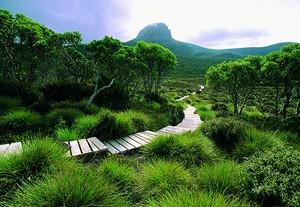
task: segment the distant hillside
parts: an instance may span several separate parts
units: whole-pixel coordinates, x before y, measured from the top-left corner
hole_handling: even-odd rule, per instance
[[[245,48],[223,49],[218,50],[216,49],[211,49],[203,47],[193,44],[183,42],[173,39],[170,29],[163,23],[155,23],[147,26],[140,31],[136,38],[124,43],[125,44],[131,46],[135,46],[137,42],[141,40],[146,42],[155,43],[159,44],[169,49],[177,56],[178,60],[178,67],[173,71],[171,75],[176,76],[190,76],[201,75],[205,74],[206,70],[212,65],[216,65],[224,61],[236,60],[237,59],[242,58],[248,55],[261,55],[263,56],[273,51],[279,50],[282,46],[286,45],[291,44],[291,42],[281,43],[276,44],[265,47],[251,47]]]
[[[292,42],[280,43],[276,44],[265,47],[251,47],[245,48],[223,49],[221,50],[205,48],[197,45],[178,41],[172,38],[171,32],[167,26],[163,23],[152,24],[147,26],[140,31],[136,38],[124,43],[124,44],[128,45],[133,46],[135,45],[137,41],[142,40],[147,42],[156,43],[161,45],[169,49],[173,52],[178,56],[187,57],[193,57],[202,58],[206,57],[215,58],[213,57],[219,58],[221,57],[222,59],[227,57],[230,59],[235,58],[235,59],[243,57],[249,55],[261,55],[263,56],[273,51],[277,51],[283,46],[291,43]]]

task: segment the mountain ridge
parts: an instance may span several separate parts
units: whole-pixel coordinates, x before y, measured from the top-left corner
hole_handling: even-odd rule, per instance
[[[124,43],[125,44],[130,46],[134,46],[140,40],[151,43],[156,43],[161,45],[171,50],[175,55],[185,57],[202,57],[200,58],[207,57],[222,57],[222,55],[226,56],[230,56],[238,58],[239,57],[241,58],[248,55],[260,55],[264,56],[273,51],[279,50],[282,46],[287,45],[293,42],[286,42],[278,43],[263,47],[244,47],[240,48],[220,49],[212,49],[204,47],[194,44],[180,41],[173,39],[171,31],[166,24],[162,23],[155,23],[146,26],[138,33],[137,37]]]

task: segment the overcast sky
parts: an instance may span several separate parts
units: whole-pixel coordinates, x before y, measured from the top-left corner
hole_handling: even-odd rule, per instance
[[[300,0],[0,0],[0,8],[9,9],[13,14],[21,13],[57,32],[74,31],[79,31],[82,35],[84,42],[89,42],[95,39],[102,39],[105,35],[112,36],[123,41],[127,41],[137,36],[138,32],[148,24],[161,22],[166,23],[172,33],[173,38],[178,40],[192,43],[209,48],[230,48],[256,46],[264,46],[281,42],[300,42]]]

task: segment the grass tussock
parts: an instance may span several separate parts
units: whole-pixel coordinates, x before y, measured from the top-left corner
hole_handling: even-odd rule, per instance
[[[155,199],[149,199],[147,203],[149,207],[204,207],[248,207],[252,206],[245,201],[237,198],[224,196],[225,195],[210,191],[190,191],[186,189],[183,189],[175,191],[166,193],[166,194],[159,197]]]
[[[19,154],[11,154],[7,156],[0,156],[0,183],[1,187],[0,190],[1,196],[10,195],[17,188],[25,182],[31,182],[35,179],[41,177],[46,173],[52,172],[63,167],[67,161],[65,154],[65,150],[60,146],[54,142],[49,139],[35,139],[35,140],[27,142],[23,144],[23,152]]]
[[[18,99],[14,98],[12,98],[5,96],[0,96],[0,115],[3,114],[4,114],[12,110],[18,109],[22,107],[23,107],[22,101]]]
[[[242,185],[244,181],[244,170],[242,166],[235,162],[231,161],[225,161],[223,162],[219,162],[212,164],[203,164],[200,168],[195,169],[197,184],[200,189],[205,189],[209,191],[215,191],[220,193],[229,194],[239,194],[242,190]]]
[[[187,187],[191,186],[192,182],[192,178],[189,172],[185,170],[183,166],[177,162],[171,161],[157,160],[145,163],[141,167],[141,171],[138,175],[138,193],[144,198],[155,197],[178,188]]]
[[[260,131],[254,128],[249,128],[251,129],[244,129],[241,135],[241,139],[233,151],[233,156],[237,159],[242,160],[246,158],[247,157],[249,157],[258,151],[265,152],[279,146],[283,146],[284,142],[280,140],[277,136],[270,132],[266,131]]]
[[[143,148],[142,151],[146,156],[150,158],[152,157],[168,159],[173,159],[186,165],[199,165],[204,162],[211,162],[217,160],[219,156],[219,154],[214,145],[209,139],[198,132],[192,133],[187,133],[179,135],[161,136],[155,139]]]
[[[68,127],[72,126],[72,125],[76,119],[82,116],[83,114],[80,110],[72,108],[64,108],[62,109],[55,109],[48,114],[47,117],[47,121],[50,126],[54,127],[58,125],[62,122],[64,122],[64,125]]]
[[[62,141],[68,141],[77,140],[81,138],[75,130],[68,128],[58,128],[55,132],[57,140]]]
[[[109,206],[114,207],[125,206],[123,207],[129,206],[129,202],[123,197],[117,193],[115,187],[107,182],[100,176],[92,170],[74,165],[74,168],[59,172],[53,176],[47,176],[44,180],[40,180],[32,185],[24,185],[15,195],[11,200],[6,203],[6,206],[39,206],[43,207],[54,206],[76,207],[83,206],[103,206],[101,207]]]
[[[100,166],[97,170],[98,174],[111,184],[116,186],[120,192],[121,192],[132,197],[133,197],[134,193],[134,189],[136,176],[135,169],[129,164],[125,162],[123,162],[114,157],[112,158],[108,158],[102,161],[102,162]]]

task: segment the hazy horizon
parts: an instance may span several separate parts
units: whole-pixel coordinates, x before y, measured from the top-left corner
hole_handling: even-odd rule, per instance
[[[34,0],[26,0],[26,2],[19,0],[1,0],[0,8],[10,10],[13,14],[21,13],[57,32],[78,31],[82,34],[83,42],[89,42],[95,39],[102,39],[105,35],[114,37],[124,42],[132,39],[136,37],[139,31],[149,24],[161,22],[165,23],[171,31],[173,38],[177,40],[191,43],[208,48],[219,49],[247,47],[258,47],[265,46],[282,42],[300,42],[300,29],[297,22],[300,18],[300,1],[294,0],[247,0],[243,1],[233,0],[224,1],[216,0],[166,0],[162,1],[158,0],[94,0],[87,1],[79,0],[46,0],[42,1]]]

